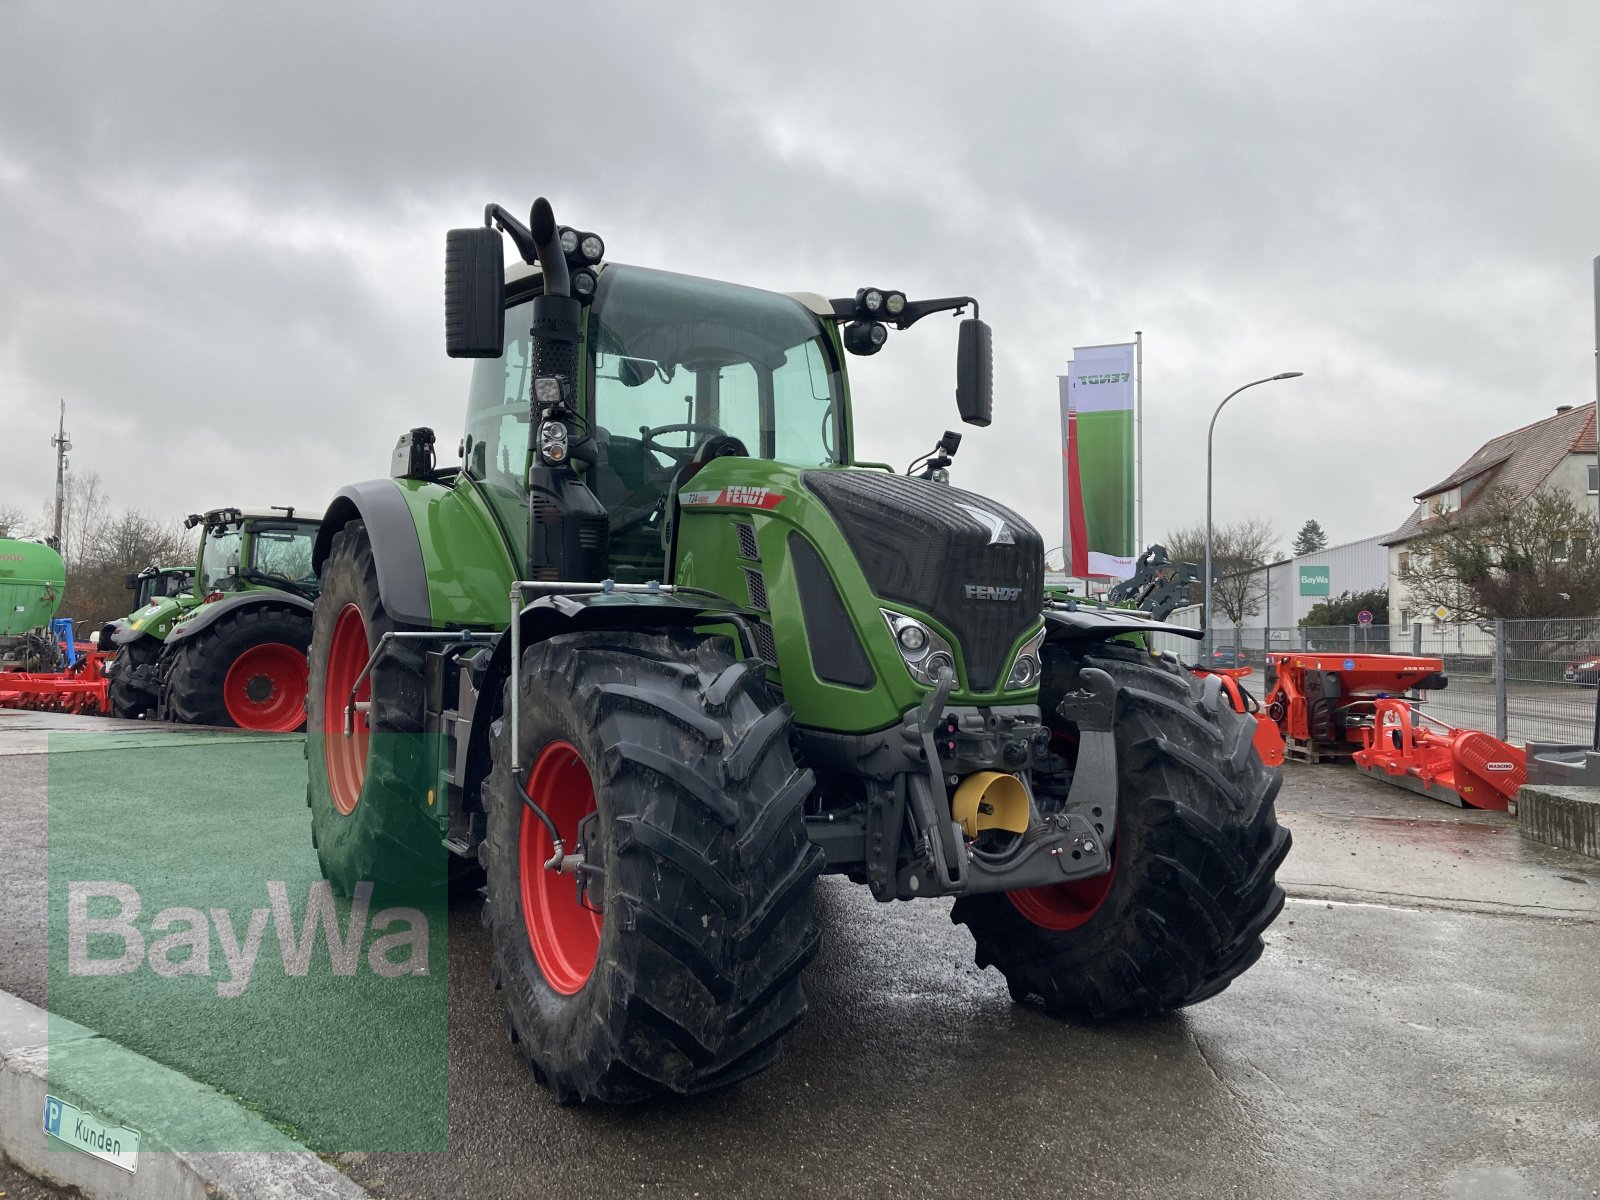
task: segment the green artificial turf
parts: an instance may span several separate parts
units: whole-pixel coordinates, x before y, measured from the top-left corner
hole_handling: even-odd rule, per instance
[[[427,934],[426,970],[386,977],[373,968],[374,941],[414,927],[409,920],[373,929],[379,910],[418,901],[375,896],[352,974],[337,972],[321,927],[302,976],[287,971],[273,916],[268,915],[249,983],[234,988],[214,910],[226,909],[235,938],[244,943],[253,910],[272,910],[269,884],[281,884],[298,940],[312,888],[321,883],[306,804],[303,740],[297,735],[246,740],[198,732],[139,746],[91,732],[51,735],[48,778],[49,1008],[62,1027],[61,1071],[72,1061],[70,1021],[231,1095],[271,1124],[321,1151],[444,1150],[447,1125],[446,916],[442,878],[420,914]],[[123,954],[125,940],[111,933],[88,933],[75,971],[69,944],[70,885],[98,882],[131,886],[141,905],[132,923],[145,940],[145,955],[123,974],[84,974]],[[227,1121],[171,1120],[162,1139],[172,1150],[272,1150]],[[156,939],[191,928],[206,931],[210,974],[161,975],[150,964]],[[165,932],[151,928],[161,911],[177,906],[201,911],[204,922],[175,921]],[[84,907],[90,919],[117,916],[119,900],[98,896]],[[413,947],[391,946],[384,961],[425,966]],[[165,958],[193,969],[199,965],[194,948],[174,946]],[[349,920],[350,900],[333,902],[341,933]]]

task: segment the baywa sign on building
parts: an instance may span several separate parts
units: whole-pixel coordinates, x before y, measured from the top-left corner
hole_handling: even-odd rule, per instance
[[[1325,565],[1302,565],[1298,568],[1299,578],[1298,594],[1302,596],[1329,596],[1331,587],[1331,569]]]

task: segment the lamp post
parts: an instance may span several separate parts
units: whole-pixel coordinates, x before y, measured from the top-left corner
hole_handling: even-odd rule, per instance
[[[1212,509],[1213,457],[1213,435],[1217,418],[1230,400],[1244,390],[1264,383],[1301,377],[1303,372],[1293,371],[1281,373],[1246,383],[1227,395],[1217,407],[1208,427],[1206,465],[1206,502],[1204,584],[1205,662],[1208,667],[1212,660],[1214,647],[1213,628],[1213,532]]]

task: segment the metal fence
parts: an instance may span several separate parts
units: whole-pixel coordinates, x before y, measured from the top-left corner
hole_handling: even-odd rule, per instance
[[[1388,653],[1439,657],[1449,682],[1446,689],[1424,694],[1422,710],[1452,725],[1486,730],[1506,740],[1592,744],[1596,726],[1596,685],[1600,680],[1600,619],[1561,619],[1462,623],[1427,622],[1403,626],[1371,625],[1278,628],[1224,627],[1214,631],[1213,666],[1249,666],[1261,679],[1251,689],[1264,694],[1270,679],[1265,656],[1268,651],[1308,651],[1326,653]],[[1201,662],[1205,643],[1169,636],[1158,649],[1173,651],[1185,662]],[[1199,627],[1198,606],[1173,614],[1179,623]]]

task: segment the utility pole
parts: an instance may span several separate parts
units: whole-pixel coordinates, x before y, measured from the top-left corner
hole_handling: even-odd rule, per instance
[[[66,453],[72,448],[64,427],[64,398],[60,403],[60,414],[57,435],[51,439],[51,443],[56,449],[56,469],[54,527],[54,546],[65,557],[65,547],[63,543],[64,490],[64,478],[67,467]]]

